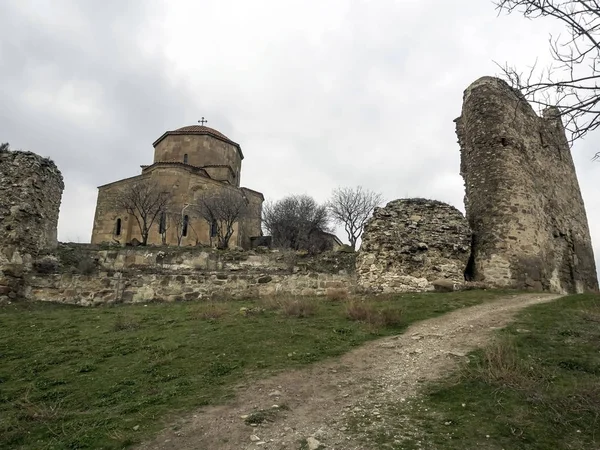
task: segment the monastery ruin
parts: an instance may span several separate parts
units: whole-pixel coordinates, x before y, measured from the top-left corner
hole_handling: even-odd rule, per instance
[[[250,251],[210,250],[212,229],[209,223],[186,223],[195,236],[186,233],[183,247],[123,247],[138,236],[131,216],[114,208],[111,198],[120,189],[142,179],[149,179],[173,193],[178,211],[195,202],[197,194],[233,190],[247,198],[252,214],[237,223],[232,247],[249,248],[250,238],[260,235],[263,195],[240,186],[242,152],[240,146],[216,130],[199,125],[166,132],[155,143],[154,164],[142,167],[141,175],[100,187],[91,243],[109,243],[103,248],[92,245],[62,245],[55,249],[58,213],[63,187],[62,175],[51,161],[28,152],[0,150],[0,301],[19,298],[90,305],[121,302],[173,301],[194,300],[215,297],[259,297],[265,295],[325,295],[333,291],[373,293],[430,291],[440,286],[453,290],[474,287],[529,289],[565,293],[598,292],[598,281],[587,218],[573,162],[561,120],[552,108],[539,117],[520,93],[498,78],[482,77],[465,90],[461,116],[455,120],[461,155],[461,174],[464,179],[466,216],[451,205],[428,199],[400,199],[376,209],[363,234],[363,243],[358,253],[328,252],[313,258],[262,249]],[[148,243],[163,244],[160,223],[154,226]]]
[[[455,120],[461,151],[461,173],[465,183],[466,220],[448,205],[432,202],[417,201],[391,202],[385,208],[376,210],[372,219],[365,228],[362,247],[357,260],[358,283],[365,288],[388,292],[418,291],[430,288],[436,280],[445,279],[453,283],[476,282],[492,287],[542,290],[563,293],[579,293],[599,290],[595,262],[586,214],[571,154],[561,121],[554,110],[548,110],[539,118],[520,92],[511,88],[505,81],[491,77],[482,77],[465,90],[461,116]],[[470,240],[468,252],[463,250],[468,236]],[[457,279],[457,269],[465,275],[461,281]]]
[[[229,245],[246,248],[250,248],[250,237],[261,236],[261,215],[264,198],[262,193],[240,186],[242,161],[244,157],[240,145],[213,128],[202,125],[193,125],[166,132],[153,143],[154,159],[152,165],[143,165],[141,175],[113,182],[99,187],[98,197],[91,240],[92,244],[108,243],[124,245],[136,240],[142,240],[138,224],[134,216],[115,204],[115,198],[142,181],[147,181],[154,187],[170,194],[169,214],[165,213],[154,222],[148,237],[149,244],[185,245],[213,245],[216,234],[214,225],[190,212],[200,203],[200,196],[230,191],[246,199],[248,205],[247,212],[236,224]],[[183,236],[178,236],[180,227]]]

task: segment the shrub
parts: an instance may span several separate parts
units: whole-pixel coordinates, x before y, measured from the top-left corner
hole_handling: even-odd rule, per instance
[[[346,308],[346,315],[348,319],[356,321],[361,321],[366,322],[370,314],[370,309],[365,302],[357,302],[353,301],[348,304]]]
[[[348,293],[347,289],[343,288],[329,288],[331,289],[327,289],[326,294],[327,299],[333,301],[337,301],[344,300],[348,298]]]
[[[508,387],[518,390],[529,389],[536,384],[536,379],[545,378],[546,374],[541,371],[539,366],[534,371],[532,366],[524,359],[520,356],[516,346],[513,342],[507,339],[503,340],[498,339],[491,344],[483,349],[479,360],[465,368],[465,375],[469,378],[481,379],[490,384]]]
[[[369,323],[376,326],[387,327],[392,327],[400,325],[403,321],[402,312],[399,308],[385,308],[379,310],[373,315],[370,318]]]
[[[315,301],[311,299],[305,298],[297,298],[293,299],[285,299],[282,303],[282,310],[285,315],[291,317],[304,318],[309,317],[315,315],[317,309],[317,305]]]
[[[223,316],[227,313],[227,309],[222,306],[212,303],[208,303],[210,304],[201,305],[193,311],[193,315],[196,319],[205,320],[215,320]]]
[[[262,297],[258,299],[259,305],[265,310],[269,311],[273,311],[281,309],[282,305],[282,299],[275,296],[269,296],[267,297]]]
[[[401,309],[389,307],[383,308],[378,308],[373,304],[362,302],[350,302],[346,309],[346,315],[348,319],[367,323],[373,326],[380,327],[388,327],[397,326],[401,324],[403,320]]]

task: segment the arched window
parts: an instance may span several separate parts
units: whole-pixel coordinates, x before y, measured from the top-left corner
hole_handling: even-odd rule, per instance
[[[218,231],[217,230],[217,224],[216,220],[213,220],[211,224],[210,235],[212,237],[218,236],[217,235]]]
[[[120,236],[121,235],[121,231],[122,223],[121,218],[117,218],[116,222],[115,233],[116,236]]]
[[[184,154],[183,161],[184,164],[187,164],[188,162],[188,154],[186,154],[188,153]]]
[[[185,215],[183,220],[182,229],[182,236],[185,237],[187,236],[189,219],[188,215]]]
[[[159,225],[159,232],[160,234],[164,234],[166,231],[166,215],[163,211],[160,216]]]

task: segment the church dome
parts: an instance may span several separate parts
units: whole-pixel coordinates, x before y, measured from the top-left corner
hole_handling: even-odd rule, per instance
[[[189,126],[185,126],[171,132],[172,133],[183,134],[187,134],[212,135],[228,141],[232,142],[230,139],[220,132],[212,128],[206,126],[196,125]]]
[[[165,138],[170,135],[207,135],[215,138],[230,144],[236,147],[241,158],[243,159],[243,154],[240,145],[230,139],[222,133],[212,128],[202,125],[192,125],[190,126],[185,126],[171,131],[167,131],[154,142],[153,145],[155,147]]]

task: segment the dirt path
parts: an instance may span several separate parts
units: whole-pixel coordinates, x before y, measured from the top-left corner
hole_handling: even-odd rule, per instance
[[[304,439],[304,448],[350,449],[366,449],[365,444],[354,441],[354,437],[347,432],[349,419],[368,416],[375,421],[384,419],[379,410],[392,403],[402,402],[416,395],[422,382],[438,379],[456,366],[466,353],[485,344],[494,329],[507,325],[516,312],[530,305],[551,301],[561,296],[550,294],[527,294],[504,297],[496,301],[458,310],[443,316],[414,324],[404,334],[370,342],[336,359],[316,364],[304,369],[286,372],[241,388],[233,402],[223,406],[203,408],[164,431],[154,440],[139,447],[140,450],[283,449],[299,449]],[[257,410],[270,410],[274,412],[274,421],[263,423],[255,427],[247,425],[243,417]],[[275,404],[286,408],[272,408]]]

